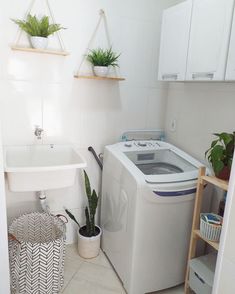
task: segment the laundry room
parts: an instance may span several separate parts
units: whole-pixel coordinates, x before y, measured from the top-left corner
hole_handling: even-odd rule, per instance
[[[234,279],[235,263],[235,236],[233,228],[235,221],[235,165],[233,161],[235,130],[234,102],[235,84],[235,0],[118,0],[68,0],[1,0],[0,5],[0,91],[0,217],[1,231],[0,252],[2,259],[0,270],[0,294],[20,293],[29,294],[107,294],[158,294],[230,294],[235,293]]]

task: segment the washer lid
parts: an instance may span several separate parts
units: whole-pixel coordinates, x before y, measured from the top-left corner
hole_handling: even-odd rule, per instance
[[[189,180],[196,179],[198,174],[198,167],[184,158],[183,154],[178,154],[176,150],[168,149],[160,149],[156,150],[134,151],[124,153],[132,162],[144,175],[147,182],[152,183],[168,182],[185,181]]]

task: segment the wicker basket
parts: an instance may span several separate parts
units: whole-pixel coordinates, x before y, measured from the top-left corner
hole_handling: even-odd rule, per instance
[[[25,214],[14,220],[9,229],[10,235],[15,237],[10,242],[9,246],[10,260],[11,284],[11,293],[17,293],[31,294],[35,293],[46,294],[58,294],[62,288],[64,280],[64,268],[65,246],[65,223],[58,217],[50,214],[34,212],[35,213]]]
[[[219,241],[222,227],[222,225],[219,225],[211,224],[203,220],[202,215],[204,214],[201,214],[200,221],[200,230],[201,234],[204,238],[209,240],[212,241],[217,242]],[[222,221],[222,217],[219,216],[214,214],[214,215]]]

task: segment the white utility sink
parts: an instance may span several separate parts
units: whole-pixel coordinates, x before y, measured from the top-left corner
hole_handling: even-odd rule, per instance
[[[62,188],[73,186],[76,174],[76,169],[83,168],[86,166],[86,162],[82,156],[76,152],[72,146],[62,145],[33,145],[31,146],[11,146],[5,148],[5,171],[7,175],[9,189],[16,192],[31,191],[38,191]]]

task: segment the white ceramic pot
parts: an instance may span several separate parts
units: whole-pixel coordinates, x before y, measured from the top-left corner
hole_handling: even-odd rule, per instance
[[[33,48],[38,49],[46,49],[48,45],[48,38],[44,37],[31,36],[30,39],[31,44]]]
[[[105,66],[94,66],[93,69],[94,74],[97,76],[101,77],[105,77],[107,76],[109,71],[109,67]]]
[[[80,234],[79,230],[77,231],[78,235],[78,252],[81,257],[88,259],[93,258],[99,255],[100,247],[100,243],[102,231],[100,227],[96,226],[100,231],[99,234],[93,237],[86,237]]]

